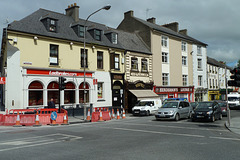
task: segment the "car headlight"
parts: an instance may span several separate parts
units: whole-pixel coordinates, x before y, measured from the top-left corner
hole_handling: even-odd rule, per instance
[[[226,110],[227,109],[223,109],[224,113]]]
[[[169,110],[169,114],[172,114],[170,115],[174,114],[174,112],[172,109],[170,112]]]
[[[207,114],[209,114],[209,115],[213,113],[213,111],[208,111]]]

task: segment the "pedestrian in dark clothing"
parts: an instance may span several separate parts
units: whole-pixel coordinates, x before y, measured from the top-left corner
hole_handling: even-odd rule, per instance
[[[51,98],[51,99],[48,103],[48,108],[55,108],[55,104],[53,98]]]

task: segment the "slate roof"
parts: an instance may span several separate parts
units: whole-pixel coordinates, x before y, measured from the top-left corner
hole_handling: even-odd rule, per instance
[[[204,45],[202,46],[206,46],[208,45],[191,37],[190,36],[181,34],[170,29],[166,27],[156,24],[143,20],[139,18],[133,17],[134,18],[138,21],[149,27],[153,29],[164,33],[169,34],[176,37],[183,39],[185,39],[193,42],[197,44]]]
[[[67,40],[72,41],[83,42],[83,38],[77,36],[77,35],[71,27],[78,24],[84,25],[85,21],[84,19],[80,19],[76,23],[73,18],[64,14],[59,13],[43,9],[40,9],[26,17],[18,21],[15,21],[9,24],[8,29],[10,31],[14,31],[27,33],[36,35],[49,37]],[[117,30],[106,26],[106,25],[101,24],[90,21],[88,21],[86,25],[88,30],[94,28],[102,30],[102,34],[101,41],[96,40],[91,36],[89,32],[86,32],[86,43],[91,43],[103,46],[114,48],[138,52],[146,54],[152,54],[143,41],[135,34]],[[41,20],[45,18],[51,18],[57,20],[57,33],[47,31],[47,30]],[[116,44],[111,43],[109,39],[105,35],[106,32],[113,32],[118,33],[118,43]]]
[[[207,56],[207,64],[210,64],[218,67],[225,68],[226,66],[226,68],[231,70],[232,68],[228,66],[227,65],[220,62],[215,59],[211,58]]]

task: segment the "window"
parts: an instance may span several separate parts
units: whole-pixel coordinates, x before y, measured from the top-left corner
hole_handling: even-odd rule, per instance
[[[168,47],[168,37],[164,36],[162,36],[162,38],[161,43],[163,47]]]
[[[75,103],[75,85],[71,82],[67,82],[65,86],[66,87],[64,91],[64,104],[70,104]]]
[[[197,46],[197,53],[198,55],[202,55],[201,46]]]
[[[186,42],[182,42],[182,51],[186,52],[187,50],[187,43]]]
[[[148,72],[148,66],[147,59],[142,59],[141,62],[141,71],[144,72]]]
[[[84,68],[84,49],[81,49],[81,67]],[[88,68],[88,51],[86,48],[85,53],[85,68]]]
[[[138,59],[133,57],[131,59],[131,70],[134,71],[138,71]]]
[[[54,45],[50,44],[50,65],[58,65],[58,45]]]
[[[212,83],[210,82],[212,82],[210,78],[209,81],[210,88],[212,88]]]
[[[98,83],[98,99],[103,99],[103,83]]]
[[[86,97],[85,102],[88,103],[89,103],[89,89],[90,91],[89,84],[87,83],[85,83],[85,90],[84,88],[84,82],[80,84],[79,89],[79,103],[84,103],[84,97],[85,99]],[[85,97],[84,96],[84,89],[85,91]]]
[[[202,59],[198,59],[198,69],[201,70],[202,70]]]
[[[216,79],[215,81],[216,82],[215,85],[216,83],[216,88],[218,88],[218,84]]]
[[[95,39],[99,41],[101,41],[101,31],[96,29],[95,32]]]
[[[113,44],[117,44],[117,40],[118,34],[116,33],[112,33],[112,42]]]
[[[198,86],[202,86],[202,76],[198,76]]]
[[[163,73],[162,76],[162,82],[163,86],[168,86],[169,84],[169,74],[167,73]]]
[[[56,32],[56,20],[50,19],[49,31],[54,32]]]
[[[79,26],[79,30],[78,28],[79,33],[79,37],[84,37],[84,26]]]
[[[183,86],[187,86],[188,84],[188,82],[187,75],[183,75],[182,77],[183,81]]]
[[[120,69],[119,62],[120,62],[119,58],[119,54],[111,53],[110,56],[110,68],[112,69],[119,70]]]
[[[182,56],[182,65],[186,66],[187,64],[187,57],[186,56]]]
[[[99,69],[103,69],[103,52],[97,51],[97,68]]]
[[[214,79],[212,79],[213,88],[215,88],[214,81]]]
[[[168,63],[168,53],[164,52],[162,52],[162,62],[164,63]]]
[[[40,82],[36,81],[33,81],[29,86],[28,88],[29,92],[29,104],[27,105],[31,106],[38,105],[43,105],[43,86]]]

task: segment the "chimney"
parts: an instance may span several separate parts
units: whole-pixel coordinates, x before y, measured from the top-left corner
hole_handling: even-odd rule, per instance
[[[79,6],[76,5],[76,3],[72,4],[71,3],[71,7],[70,4],[66,10],[65,8],[66,14],[67,16],[71,16],[74,20],[76,23],[79,19]]]
[[[178,31],[180,32],[178,33],[185,35],[187,35],[187,29],[183,29]]]
[[[168,28],[176,32],[180,31],[179,30],[179,26],[178,22],[175,22],[171,23],[163,25],[163,26]]]
[[[124,18],[133,17],[134,15],[134,11],[130,10],[130,11],[124,13]]]
[[[155,24],[156,24],[156,18],[152,17],[152,18],[147,19],[147,21],[152,23]]]

